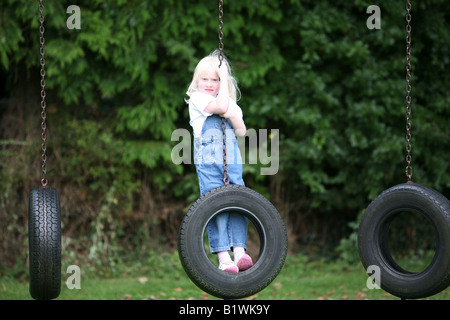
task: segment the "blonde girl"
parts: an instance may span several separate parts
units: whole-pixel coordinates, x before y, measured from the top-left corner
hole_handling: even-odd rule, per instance
[[[222,62],[219,68],[219,51],[217,50],[199,61],[195,69],[192,81],[187,90],[190,120],[194,136],[194,161],[199,181],[201,195],[215,188],[222,186],[224,174],[223,163],[223,145],[222,118],[226,118],[226,141],[227,163],[229,183],[243,185],[241,156],[237,143],[236,136],[245,136],[246,129],[241,108],[236,103],[240,93],[236,80],[232,75],[229,63],[224,54]],[[207,226],[208,239],[211,252],[218,255],[220,270],[232,273],[246,270],[253,265],[252,259],[246,252],[246,244],[248,224],[248,219],[243,215],[233,212],[227,212],[214,217]],[[234,259],[231,258],[229,250],[232,250]]]

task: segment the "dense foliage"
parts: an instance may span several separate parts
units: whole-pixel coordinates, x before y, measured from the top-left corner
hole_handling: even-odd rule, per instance
[[[144,251],[157,244],[175,246],[177,228],[186,209],[199,193],[193,165],[175,165],[171,160],[171,150],[177,142],[171,141],[171,133],[178,128],[191,129],[184,97],[196,62],[218,46],[218,11],[216,2],[204,0],[192,2],[170,0],[58,1],[45,1],[45,23],[49,142],[49,181],[60,193],[63,216],[64,249],[72,259],[86,257],[100,264],[111,264],[122,252]],[[374,1],[353,0],[349,1],[300,0],[282,1],[259,0],[255,1],[224,1],[224,44],[243,92],[240,102],[248,129],[279,129],[280,167],[277,175],[261,176],[259,169],[263,164],[245,164],[244,171],[247,185],[265,194],[277,207],[288,225],[291,250],[303,244],[334,244],[348,233],[347,223],[354,220],[374,197],[389,186],[405,182],[405,1],[378,1],[381,12],[381,29],[368,29],[366,8]],[[0,266],[10,266],[26,257],[26,217],[28,192],[39,184],[40,138],[38,1],[10,0],[0,3],[0,94],[1,122],[0,157]],[[434,188],[448,197],[450,193],[449,159],[450,155],[450,98],[446,91],[450,84],[449,33],[450,7],[442,0],[426,0],[412,3],[413,111],[413,180]],[[68,29],[66,8],[73,3],[81,8],[81,29]]]

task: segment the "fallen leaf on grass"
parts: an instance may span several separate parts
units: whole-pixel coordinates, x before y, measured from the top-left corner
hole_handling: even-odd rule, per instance
[[[364,293],[359,291],[356,295],[356,298],[361,299],[367,298],[367,294]]]
[[[205,300],[209,300],[210,299],[208,295],[204,292],[202,292],[201,299]]]
[[[328,300],[332,299],[328,297],[336,292],[336,290],[332,290],[330,291],[329,291],[325,293],[321,296],[318,297],[317,300],[323,300],[328,299]]]

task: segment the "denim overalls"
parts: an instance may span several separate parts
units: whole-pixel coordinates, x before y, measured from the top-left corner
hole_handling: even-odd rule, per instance
[[[201,196],[213,189],[224,185],[223,179],[224,175],[223,164],[223,141],[222,118],[215,114],[207,117],[203,125],[201,137],[194,138],[194,161],[199,181],[200,190]],[[248,220],[246,217],[240,214],[231,212],[221,214],[213,218],[207,226],[207,230],[211,254],[229,250],[235,246],[246,248]],[[226,118],[226,148],[228,173],[230,184],[234,184],[245,185],[242,176],[242,163],[240,151],[230,121]]]

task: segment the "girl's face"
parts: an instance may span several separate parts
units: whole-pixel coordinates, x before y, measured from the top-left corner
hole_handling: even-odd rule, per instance
[[[200,75],[197,82],[198,91],[204,93],[214,96],[218,96],[217,95],[219,91],[220,84],[220,80],[216,72],[214,71],[206,71],[201,74]]]

